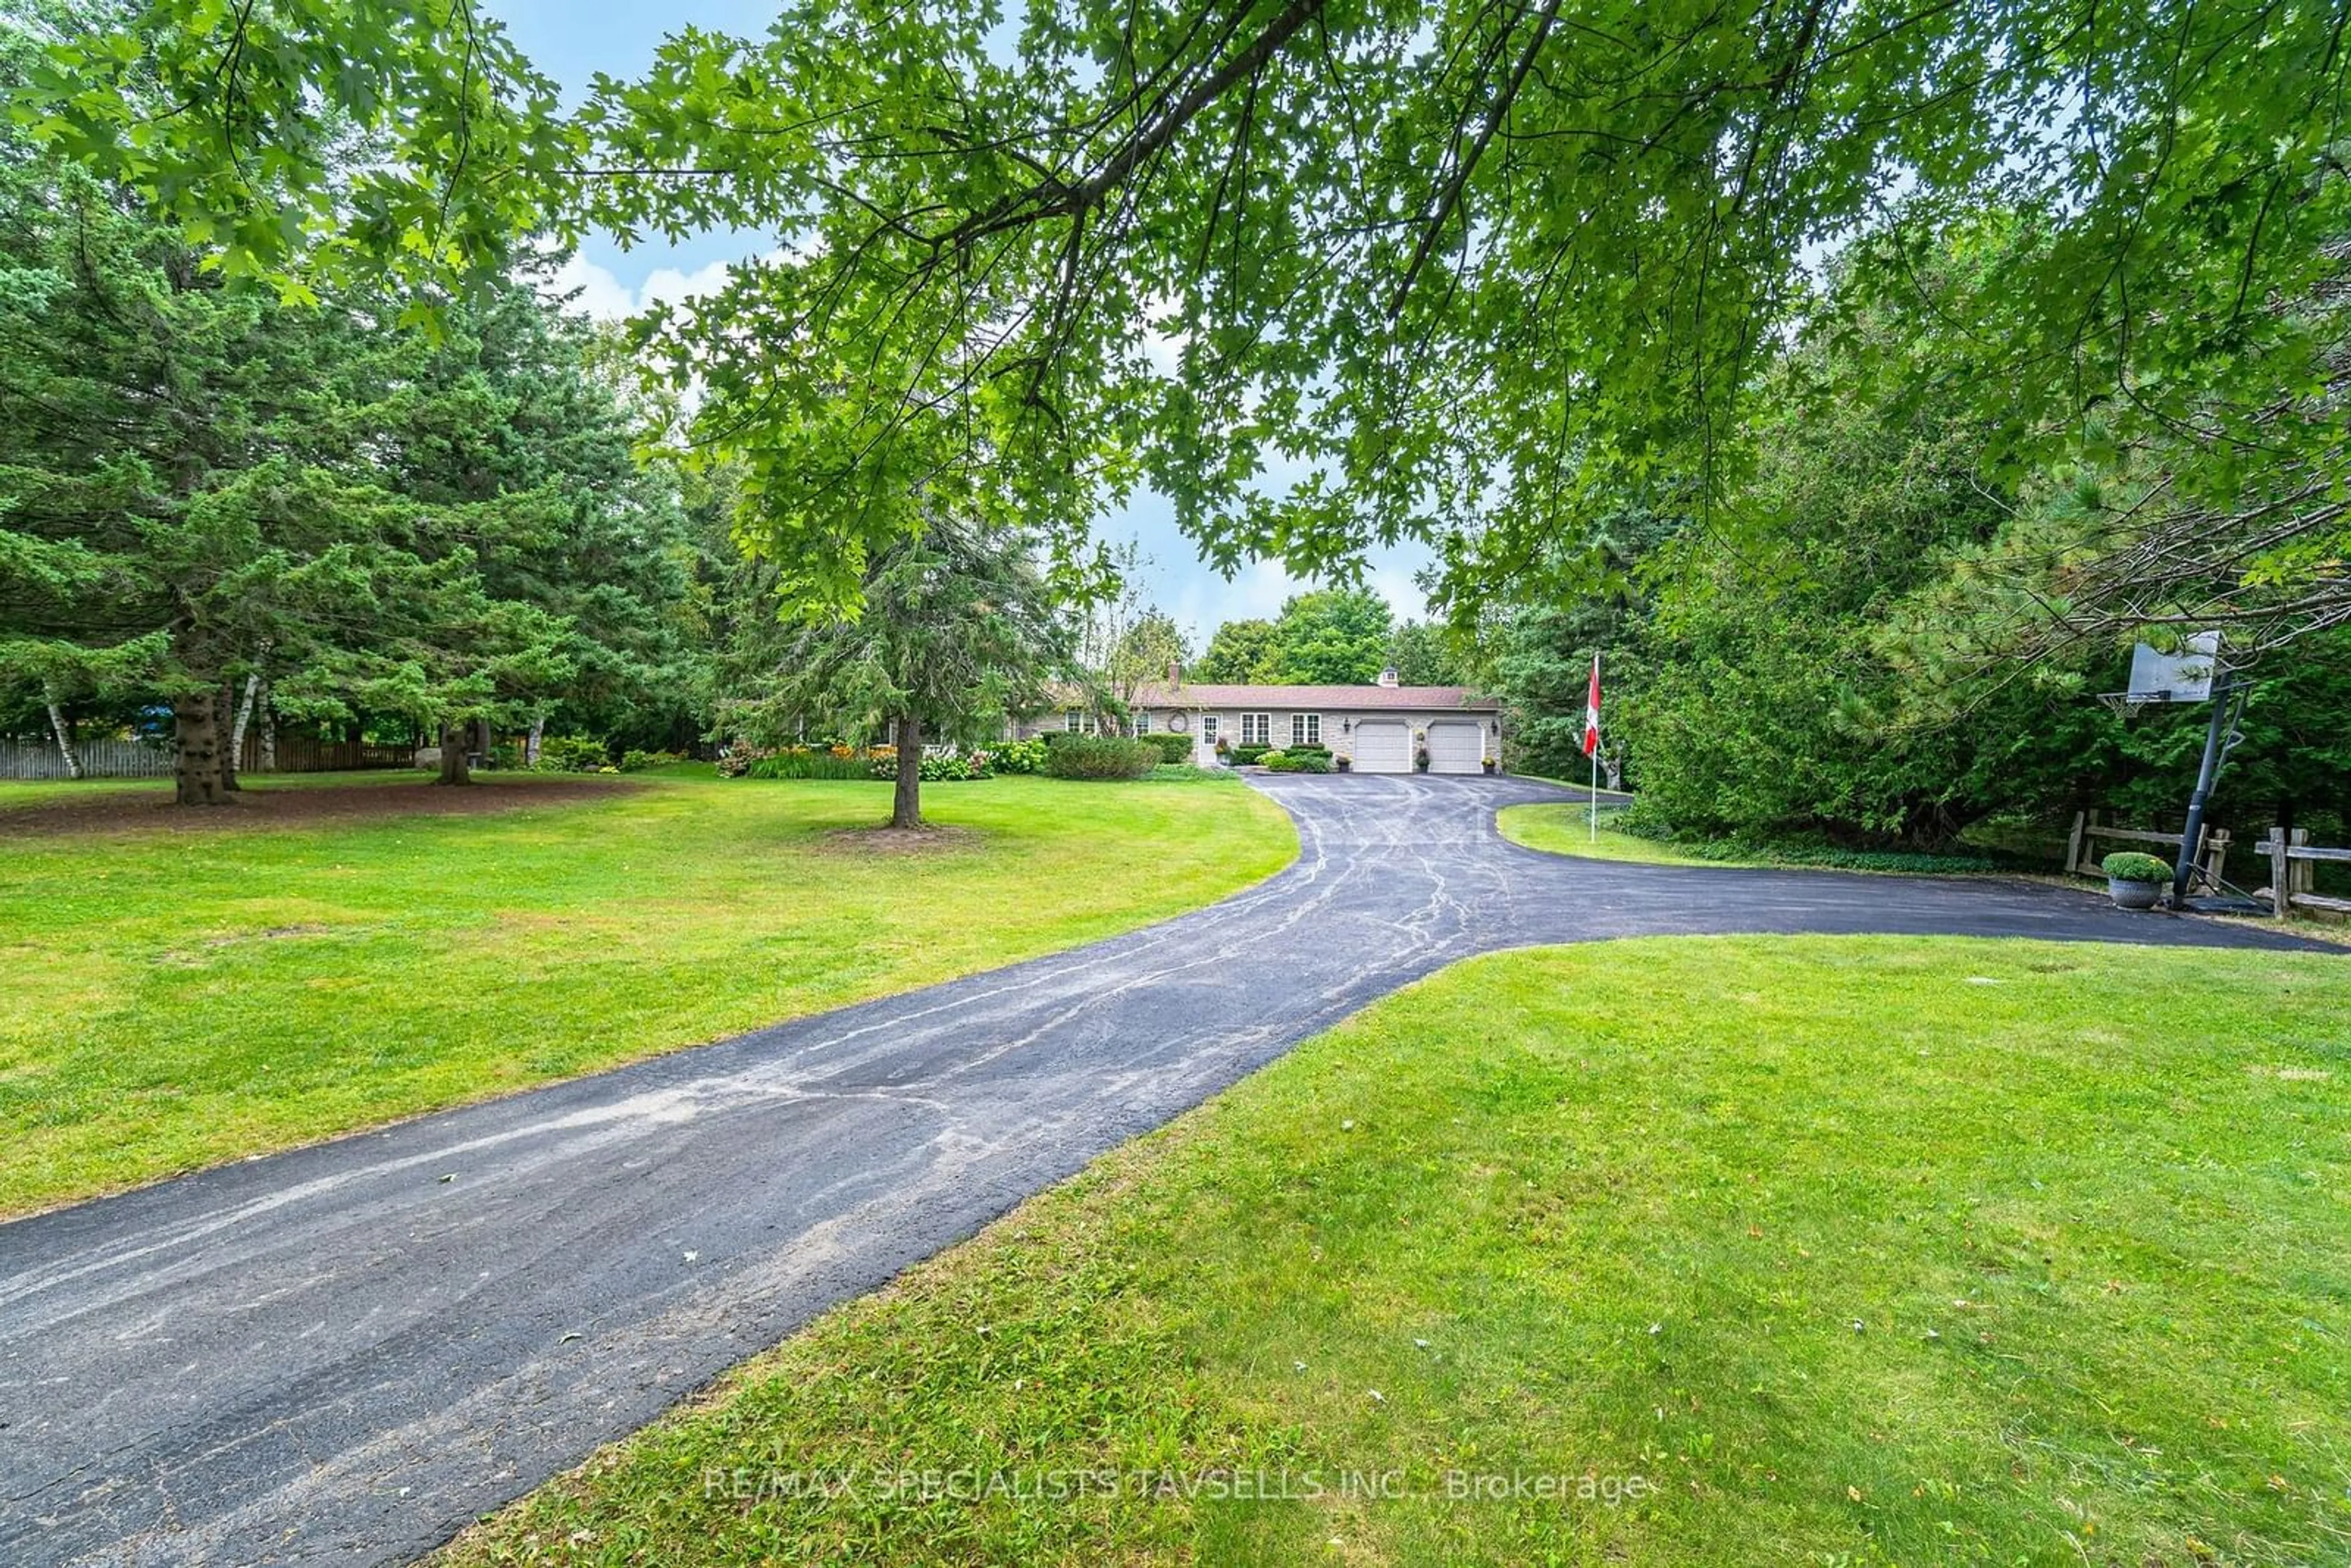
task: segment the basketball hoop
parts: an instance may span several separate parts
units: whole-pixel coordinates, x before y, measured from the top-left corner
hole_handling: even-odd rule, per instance
[[[2134,718],[2150,701],[2163,700],[2163,694],[2124,691],[2096,694],[2096,700],[2111,711],[2125,719]]]
[[[2251,689],[2221,664],[2219,631],[2202,631],[2178,637],[2174,649],[2163,650],[2143,642],[2134,647],[2127,689],[2097,694],[2097,701],[2121,718],[2131,719],[2148,705],[2190,705],[2210,702],[2212,706],[2196,785],[2189,800],[2171,889],[2173,908],[2187,906],[2189,885],[2199,874],[2212,880],[2199,862],[2210,798],[2227,757],[2242,737],[2237,727]]]
[[[2128,720],[2150,705],[2193,705],[2210,700],[2219,665],[2219,632],[2203,631],[2185,637],[2177,652],[2165,652],[2141,642],[2134,649],[2127,690],[2097,694],[2097,700],[2116,715]]]

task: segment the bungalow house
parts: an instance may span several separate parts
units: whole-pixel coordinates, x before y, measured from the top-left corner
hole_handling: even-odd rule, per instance
[[[1369,685],[1297,685],[1199,684],[1185,682],[1180,666],[1171,665],[1167,681],[1142,683],[1129,706],[1134,730],[1190,735],[1199,764],[1213,765],[1217,742],[1277,746],[1320,744],[1350,759],[1353,771],[1404,774],[1414,770],[1416,751],[1426,749],[1432,774],[1476,774],[1500,753],[1501,701],[1456,686],[1405,686],[1392,668]],[[1016,727],[1022,738],[1056,728],[1092,728],[1092,715],[1075,706],[1026,719]]]

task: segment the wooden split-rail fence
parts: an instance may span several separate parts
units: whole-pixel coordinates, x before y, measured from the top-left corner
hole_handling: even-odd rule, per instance
[[[2268,899],[2273,915],[2282,919],[2290,917],[2297,907],[2351,915],[2351,899],[2316,894],[2313,891],[2315,868],[2319,862],[2351,863],[2351,848],[2331,848],[2309,844],[2307,830],[2297,829],[2283,831],[2273,827],[2258,846],[2269,859],[2271,885],[2254,894]]]
[[[2102,823],[2099,810],[2076,811],[2068,842],[2066,867],[2077,874],[2104,878],[2101,862],[2106,852],[2097,848],[2100,840],[2125,846],[2151,844],[2168,847],[2173,853],[2161,858],[2172,860],[2184,841],[2184,834],[2126,828]],[[2197,861],[2212,885],[2220,885],[2231,843],[2229,830],[2208,827],[2201,833]]]
[[[2269,873],[2268,886],[2252,889],[2252,896],[2267,903],[2273,915],[2283,919],[2298,910],[2351,914],[2351,899],[2315,892],[2314,873],[2320,863],[2351,863],[2351,849],[2311,845],[2307,830],[2272,830],[2252,846]],[[2077,812],[2067,849],[2067,869],[2083,875],[2103,876],[2101,842],[2167,846],[2175,855],[2184,835],[2102,824],[2097,811]],[[2199,860],[2213,885],[2219,885],[2231,843],[2227,829],[2207,830]]]

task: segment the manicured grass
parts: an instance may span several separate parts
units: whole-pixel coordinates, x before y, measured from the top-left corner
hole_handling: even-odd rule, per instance
[[[5,821],[5,813],[16,807],[49,803],[64,800],[80,800],[148,792],[167,792],[172,788],[168,780],[137,779],[36,780],[0,779],[0,821]]]
[[[1625,833],[1611,825],[1622,810],[1603,803],[1596,841],[1590,835],[1589,808],[1581,802],[1525,804],[1508,807],[1497,813],[1497,827],[1504,838],[1526,847],[1548,852],[1620,862],[1672,865],[1758,865],[1767,862],[1752,860],[1705,860],[1679,850],[1667,842]]]
[[[1581,803],[1541,803],[1506,808],[1499,815],[1499,830],[1513,841],[1547,852],[1650,864],[1829,869],[1878,873],[1949,875],[1994,872],[2011,874],[2031,868],[2032,863],[1963,848],[1949,852],[1859,849],[1824,842],[1750,842],[1729,840],[1666,841],[1625,831],[1614,824],[1624,818],[1604,802],[1596,843],[1591,839],[1587,808]]]
[[[160,800],[170,798],[175,786],[171,779],[87,779],[79,780],[0,780],[0,823],[5,823],[7,812],[15,809],[54,804],[60,801],[147,796]],[[382,769],[367,771],[245,776],[241,781],[246,789],[260,791],[293,789],[333,789],[381,784],[422,779],[424,775],[410,769]]]
[[[1086,942],[1204,904],[1270,874],[1295,855],[1295,836],[1279,808],[1248,789],[1160,789],[1020,778],[925,788],[926,815],[972,835],[907,854],[829,837],[887,817],[888,784],[722,781],[682,772],[585,799],[528,800],[539,779],[484,781],[527,802],[511,811],[197,829],[13,834],[0,817],[0,1212],[15,1212],[643,1056]]]
[[[2351,969],[2339,957],[1953,940],[1679,938],[1518,953],[1468,962],[1383,1003],[869,1298],[844,1306],[681,1411],[461,1539],[448,1564],[852,1563],[2339,1563],[2351,1558]],[[1564,1476],[1567,1497],[1448,1497],[1447,1472],[1537,1490]],[[1374,1498],[1339,1496],[1344,1471],[1389,1478]],[[1217,1498],[1217,1486],[1300,1494],[1268,1501]],[[1031,1495],[969,1497],[1015,1481]]]

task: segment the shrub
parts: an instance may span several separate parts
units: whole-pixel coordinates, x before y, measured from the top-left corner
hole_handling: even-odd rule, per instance
[[[1050,747],[1044,771],[1052,777],[1073,779],[1130,779],[1144,777],[1159,760],[1158,748],[1138,740],[1116,737],[1071,736]]]
[[[2109,878],[2127,882],[2159,883],[2171,881],[2175,869],[2153,855],[2138,852],[2125,851],[2108,854],[2101,862],[2101,868]]]
[[[1312,749],[1295,748],[1285,751],[1269,751],[1261,760],[1268,769],[1275,772],[1323,774],[1332,771],[1332,762],[1327,755]]]
[[[985,753],[925,753],[918,764],[918,776],[923,782],[950,782],[977,780],[989,776]],[[893,781],[897,775],[898,758],[895,747],[876,747],[865,766],[868,778]]]
[[[1259,763],[1271,747],[1262,744],[1246,743],[1233,746],[1230,750],[1230,759],[1235,766],[1248,766]]]
[[[1035,774],[1043,768],[1049,751],[1048,742],[1041,737],[1024,740],[1009,740],[998,743],[985,748],[988,770],[999,774]]]
[[[1192,759],[1194,748],[1189,735],[1172,732],[1154,732],[1136,737],[1156,747],[1161,761],[1169,764],[1189,763]]]
[[[619,767],[620,772],[628,773],[676,763],[684,759],[680,754],[670,750],[650,751],[632,748],[624,752]]]
[[[611,760],[605,742],[590,737],[567,736],[542,738],[537,766],[540,770],[590,772],[601,770]]]

